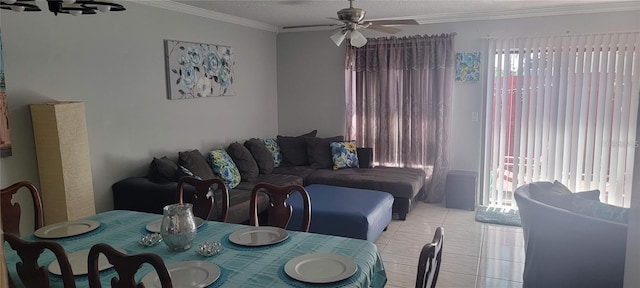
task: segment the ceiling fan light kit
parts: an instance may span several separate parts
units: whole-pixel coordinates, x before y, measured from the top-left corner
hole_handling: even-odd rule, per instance
[[[343,41],[345,40],[347,33],[347,31],[345,30],[340,30],[331,36],[330,37],[334,42],[337,45],[335,46],[340,46]]]
[[[402,30],[394,27],[388,27],[386,26],[409,25],[416,25],[420,24],[416,20],[412,19],[386,20],[374,20],[366,21],[364,20],[366,13],[363,9],[353,7],[353,0],[349,0],[350,6],[351,7],[342,9],[337,12],[338,18],[328,18],[342,22],[339,24],[325,24],[311,25],[289,26],[282,27],[282,29],[289,29],[315,27],[337,27],[337,32],[330,36],[330,38],[338,47],[349,36],[351,45],[358,48],[364,46],[367,42],[366,37],[357,29],[369,29],[390,34],[394,34]]]
[[[363,46],[367,43],[367,40],[365,36],[360,32],[356,30],[352,30],[350,34],[350,44],[355,47],[359,48]]]
[[[47,0],[48,10],[56,15],[59,13],[68,14],[75,16],[91,14],[96,14],[96,12],[123,11],[127,9],[120,4],[105,1],[83,0]],[[29,12],[42,11],[34,0],[0,0],[0,9],[11,10],[17,12],[22,12],[24,11]]]

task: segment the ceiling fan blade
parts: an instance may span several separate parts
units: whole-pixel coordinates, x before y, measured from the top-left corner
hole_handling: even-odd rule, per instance
[[[301,28],[320,27],[331,27],[340,26],[343,24],[316,24],[314,25],[304,25],[286,26],[282,27],[282,29],[292,29]]]
[[[416,20],[412,19],[401,19],[397,20],[376,20],[366,21],[371,23],[374,25],[419,25],[419,24]]]
[[[395,34],[401,31],[401,29],[396,28],[392,27],[388,27],[377,25],[370,25],[365,29],[369,29],[373,30],[390,34]]]

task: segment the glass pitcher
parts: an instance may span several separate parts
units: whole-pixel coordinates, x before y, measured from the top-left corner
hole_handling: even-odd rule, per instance
[[[174,204],[168,205],[163,208],[163,218],[160,232],[164,242],[168,247],[169,251],[186,251],[190,248],[197,231],[192,210],[192,204],[188,203],[184,203],[182,204]]]

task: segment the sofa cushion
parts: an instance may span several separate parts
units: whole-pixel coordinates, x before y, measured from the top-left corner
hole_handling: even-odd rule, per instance
[[[255,181],[251,182],[246,181],[242,181],[239,185],[235,187],[235,189],[246,190],[251,191],[256,184],[264,182],[267,183],[279,186],[296,185],[303,185],[303,179],[295,175],[273,174],[260,174]]]
[[[165,156],[159,158],[154,157],[149,167],[148,176],[151,181],[156,182],[167,182],[165,181],[173,182],[177,181],[176,172],[178,168],[177,164],[172,161]]]
[[[205,180],[207,180],[215,178],[214,174],[210,166],[202,155],[199,150],[195,149],[194,150],[179,152],[178,164],[186,168],[194,174]]]
[[[311,137],[315,137],[317,133],[317,129],[302,135],[293,137],[291,136],[283,136],[279,135],[277,136],[278,142],[279,147],[282,154],[282,166],[298,166],[309,165],[309,159],[307,153],[306,138]]]
[[[559,207],[579,214],[624,224],[628,224],[628,208],[621,207],[595,201],[580,197],[571,197],[564,200]]]
[[[345,142],[331,142],[330,145],[332,154],[333,162],[333,169],[335,170],[345,168],[355,168],[359,167],[358,164],[357,151],[355,141],[347,141]]]
[[[534,184],[530,186],[529,193],[533,199],[551,206],[570,211],[578,214],[616,222],[625,224],[628,223],[628,209],[626,208],[599,202],[599,191],[597,190],[573,193],[567,188],[556,180],[553,185],[548,189],[544,189]],[[568,189],[569,193],[565,193]],[[563,189],[560,185],[564,186]]]
[[[278,167],[281,165],[282,161],[282,155],[277,139],[273,138],[269,138],[267,139],[262,139],[263,142],[265,146],[270,152],[274,163],[274,167]]]
[[[235,164],[241,176],[241,180],[246,181],[254,181],[257,177],[259,173],[258,166],[254,158],[249,150],[243,145],[237,142],[235,142],[228,145],[227,152]]]
[[[562,200],[565,198],[557,196],[561,196],[570,195],[566,197],[579,197],[587,199],[594,201],[599,201],[600,190],[592,190],[577,192],[573,192],[568,188],[560,182],[556,180],[551,185],[547,185],[546,182],[539,182],[531,183],[530,192],[531,197],[536,200],[552,206],[557,206],[557,202]]]
[[[330,145],[331,142],[340,142],[344,140],[344,136],[333,136],[335,137],[324,138],[314,137],[310,137],[306,138],[307,154],[309,159],[310,167],[316,169],[332,168],[333,162]]]
[[[244,142],[244,146],[248,149],[255,160],[259,170],[259,174],[270,174],[274,168],[274,159],[271,152],[267,148],[263,141],[256,138],[252,138]]]
[[[252,191],[250,190],[232,189],[228,191],[229,193],[229,205],[227,222],[232,223],[244,223],[248,221],[251,214],[250,211],[250,200]],[[262,192],[259,192],[258,197],[258,214],[267,210],[269,200],[267,195]],[[216,210],[211,214],[216,216],[214,218],[218,218],[217,211],[221,211],[222,207],[221,208],[222,199],[220,193],[215,193],[214,197],[216,205]],[[216,220],[218,219],[211,219]]]
[[[277,174],[294,175],[299,177],[303,179],[304,183],[304,185],[307,185],[307,177],[316,171],[318,169],[313,169],[308,166],[294,166],[292,167],[280,167],[276,168],[273,170],[273,174]]]
[[[235,164],[227,152],[224,149],[220,148],[209,152],[208,161],[212,168],[215,174],[223,180],[227,186],[228,189],[232,189],[240,183],[241,179],[240,173]]]
[[[305,185],[316,184],[320,184],[374,190],[388,192],[395,197],[413,199],[424,185],[427,175],[425,171],[421,169],[393,167],[379,167],[372,168],[358,168],[334,170],[328,169],[320,169],[316,170],[310,175],[306,179]]]

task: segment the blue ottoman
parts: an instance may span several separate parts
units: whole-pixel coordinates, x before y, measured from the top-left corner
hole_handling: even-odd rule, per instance
[[[354,238],[366,240],[374,242],[391,221],[392,217],[392,210],[394,199],[392,195],[386,192],[326,185],[314,184],[305,187],[311,199],[311,222],[309,232]],[[298,193],[293,193],[287,201],[293,208],[293,215],[288,227],[300,227],[302,216],[302,199]]]

